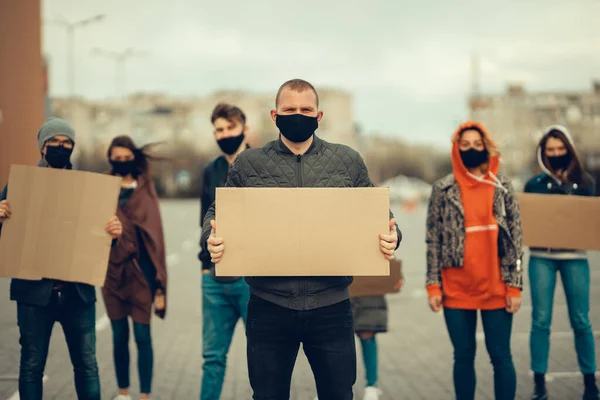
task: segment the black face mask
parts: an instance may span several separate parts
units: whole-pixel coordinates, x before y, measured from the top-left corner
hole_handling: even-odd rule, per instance
[[[136,165],[135,160],[125,161],[114,161],[110,160],[110,165],[111,163],[113,173],[120,176],[124,177],[130,175],[137,177],[137,169]]]
[[[465,151],[460,150],[460,155],[464,165],[468,169],[475,168],[485,163],[488,159],[488,154],[487,150],[477,150],[472,148]]]
[[[569,166],[571,162],[571,158],[570,154],[566,153],[566,154],[559,156],[548,156],[547,158],[550,166],[553,171],[565,170]]]
[[[310,117],[299,114],[283,115],[277,114],[276,121],[276,125],[284,137],[294,143],[301,143],[307,141],[314,133],[318,126],[318,122],[317,117]]]
[[[217,140],[217,143],[222,151],[224,153],[228,155],[232,155],[236,153],[245,138],[243,131],[240,135],[234,137],[230,137]]]
[[[70,159],[73,149],[62,146],[54,146],[46,145],[46,153],[44,158],[50,167],[58,169],[62,169],[70,166]]]

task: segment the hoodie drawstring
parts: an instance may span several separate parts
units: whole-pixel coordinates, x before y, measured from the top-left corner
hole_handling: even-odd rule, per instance
[[[490,171],[489,170],[487,174],[493,179],[493,182],[485,179],[485,174],[483,177],[479,177],[474,175],[467,171],[467,175],[480,183],[488,184],[498,188],[502,190],[504,193],[508,192],[508,188],[507,190],[502,184],[498,177],[497,177]]]
[[[488,175],[493,179],[493,182],[485,179],[484,177],[478,177],[468,172],[467,173],[471,178],[481,183],[488,184],[500,189],[506,194],[509,190],[503,186],[499,178],[490,171],[488,171]],[[502,195],[501,200],[502,198],[501,205],[500,204],[501,209],[500,211],[502,216],[506,216],[506,211],[504,199]]]

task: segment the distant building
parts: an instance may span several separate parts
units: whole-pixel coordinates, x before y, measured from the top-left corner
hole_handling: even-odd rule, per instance
[[[274,95],[241,91],[219,91],[205,97],[171,97],[160,94],[138,94],[130,96],[124,101],[88,101],[80,99],[70,99],[54,98],[52,102],[52,111],[54,115],[70,119],[77,133],[77,147],[78,151],[103,153],[113,137],[124,134],[131,135],[137,143],[142,144],[150,142],[165,141],[173,145],[182,145],[194,152],[211,152],[217,150],[210,118],[214,106],[220,102],[227,102],[239,106],[246,114],[249,127],[248,138],[252,145],[259,146],[278,137],[277,129],[270,116],[270,111],[274,106]],[[325,115],[319,126],[318,135],[326,140],[349,145],[356,148],[359,144],[355,130],[351,95],[345,91],[330,89],[319,89],[321,105]]]
[[[594,154],[600,154],[600,82],[594,82],[592,90],[584,92],[527,92],[522,84],[510,84],[505,93],[494,95],[472,94],[469,99],[470,118],[484,123],[494,135],[502,152],[503,166],[506,172],[513,175],[526,174],[535,161],[535,147],[541,135],[542,130],[549,125],[558,124],[566,126],[572,134],[577,147],[588,165],[595,160]]]

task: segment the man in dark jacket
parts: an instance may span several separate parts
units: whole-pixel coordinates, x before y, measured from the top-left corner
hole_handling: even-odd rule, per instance
[[[256,400],[289,398],[291,378],[300,343],[303,347],[314,373],[319,398],[331,400],[352,399],[352,387],[356,379],[356,359],[353,322],[348,289],[353,277],[246,277],[251,293],[248,309],[247,340],[247,353],[250,383]],[[302,80],[294,80],[283,83],[276,96],[276,109],[271,111],[271,116],[281,133],[280,138],[259,149],[251,149],[241,153],[229,171],[227,186],[234,187],[372,187],[366,167],[359,153],[346,146],[326,142],[313,135],[324,113],[318,109],[318,94],[311,84]],[[213,262],[218,264],[225,250],[223,238],[216,237],[215,211],[214,204],[208,211],[203,222],[202,242],[206,242]],[[386,258],[391,259],[400,242],[401,235],[390,212],[390,231],[380,235],[380,249]]]
[[[246,323],[248,301],[250,295],[248,285],[241,277],[216,277],[210,254],[201,241],[201,250],[199,257],[202,263],[203,356],[204,360],[201,393],[200,400],[212,400],[220,398],[226,367],[227,354],[233,337],[235,327],[240,317]],[[229,168],[241,152],[247,148],[245,135],[247,131],[246,116],[238,107],[221,103],[216,106],[211,117],[216,141],[223,153],[207,165],[204,171],[201,199],[201,224],[209,208],[215,202],[216,188],[225,185]]]
[[[95,309],[96,296],[94,287],[86,284],[59,281],[51,279],[33,280],[11,279],[10,298],[17,302],[17,318],[20,334],[21,354],[19,380],[19,392],[21,400],[41,400],[43,391],[42,379],[48,353],[49,343],[54,323],[58,320],[62,325],[74,370],[76,391],[80,400],[100,400],[101,396],[98,369],[96,360]],[[38,133],[38,147],[42,157],[37,166],[61,169],[72,169],[70,159],[75,143],[73,130],[69,124],[61,119],[51,118],[43,125]],[[0,199],[0,229],[3,222],[11,216],[11,208],[7,199],[8,187],[4,187]],[[120,236],[122,229],[120,221],[114,216],[106,225],[106,231],[114,240]]]

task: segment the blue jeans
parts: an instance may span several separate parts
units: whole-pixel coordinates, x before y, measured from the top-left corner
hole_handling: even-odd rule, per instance
[[[119,389],[128,389],[130,386],[130,380],[129,323],[127,317],[120,320],[111,321],[113,333],[113,354],[117,381]],[[133,322],[134,337],[138,351],[138,372],[140,384],[140,393],[145,394],[151,394],[153,367],[153,352],[150,325],[145,325]]]
[[[356,355],[352,309],[349,300],[325,307],[302,311],[285,308],[264,300],[256,296],[251,296],[248,309],[247,340],[247,358],[250,382],[254,400],[289,400],[292,374],[301,342],[314,375],[319,399],[328,400],[349,400],[353,398],[352,388],[356,379]]]
[[[366,386],[376,386],[378,379],[378,351],[377,347],[376,334],[366,339],[360,338],[361,348],[362,346],[362,352],[365,370]]]
[[[216,400],[220,398],[225,375],[227,354],[233,337],[235,327],[240,317],[246,324],[248,303],[250,294],[248,286],[243,279],[229,283],[223,283],[215,281],[210,274],[203,274],[202,279],[203,340],[203,356],[204,360],[202,384],[200,398],[202,400]]]
[[[83,304],[76,293],[67,293],[59,295],[55,293],[47,306],[34,306],[22,303],[17,303],[17,319],[20,332],[21,355],[19,381],[19,392],[21,400],[42,400],[43,386],[42,380],[48,353],[50,339],[54,324],[57,320],[62,326],[74,371],[76,393],[79,400],[101,400],[100,383],[96,358],[95,304]]]
[[[475,367],[477,310],[468,310],[444,308],[444,314],[449,335],[454,348],[454,365],[453,374],[456,398],[458,400],[473,400],[475,396],[476,380]],[[485,337],[485,342],[494,370],[494,391],[496,400],[514,400],[516,393],[516,374],[511,354],[510,343],[513,315],[502,308],[497,310],[482,310],[481,313]]]
[[[590,299],[590,274],[589,265],[587,259],[573,260],[556,260],[540,258],[531,256],[529,263],[529,274],[532,303],[532,325],[530,338],[531,368],[533,372],[543,374],[547,372],[550,343],[550,332],[553,310],[553,301],[557,272],[560,272],[566,298],[570,323],[574,332],[575,345],[579,366],[582,373],[591,374],[596,371],[594,340],[592,329],[589,319]]]

